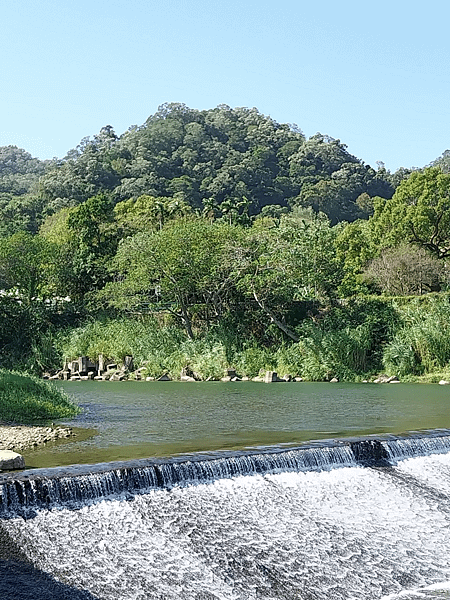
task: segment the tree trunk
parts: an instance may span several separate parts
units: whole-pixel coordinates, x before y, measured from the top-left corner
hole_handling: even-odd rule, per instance
[[[260,307],[270,318],[273,323],[290,338],[295,342],[299,342],[299,338],[294,332],[275,316],[275,314],[266,306],[264,302],[257,297],[255,290],[253,290],[253,295],[257,303]]]

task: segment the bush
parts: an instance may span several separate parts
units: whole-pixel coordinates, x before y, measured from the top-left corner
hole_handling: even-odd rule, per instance
[[[275,370],[276,366],[276,359],[274,354],[266,348],[258,346],[255,344],[235,353],[234,361],[234,365],[239,375],[246,376],[251,378],[259,375],[261,371],[270,370]]]
[[[22,374],[0,370],[0,420],[7,422],[26,423],[72,417],[81,411],[70,399],[64,391],[49,383],[32,376],[27,376]]]
[[[396,335],[391,343],[386,346],[383,356],[383,365],[385,370],[390,374],[394,374],[398,376],[403,376],[415,374],[419,374],[422,369],[414,349],[408,341],[403,339],[401,335]]]

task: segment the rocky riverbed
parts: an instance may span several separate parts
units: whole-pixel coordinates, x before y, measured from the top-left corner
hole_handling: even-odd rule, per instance
[[[11,450],[15,452],[21,452],[51,441],[64,438],[69,438],[75,435],[71,428],[58,426],[54,427],[27,426],[21,425],[9,425],[0,423],[0,450]]]

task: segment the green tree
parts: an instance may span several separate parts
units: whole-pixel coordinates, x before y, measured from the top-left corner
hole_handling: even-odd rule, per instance
[[[378,249],[378,245],[374,242],[368,220],[357,220],[353,222],[345,225],[339,229],[335,240],[336,252],[336,258],[341,267],[343,275],[342,280],[338,287],[338,295],[345,297],[361,294],[365,294],[369,292],[367,281],[363,276],[364,271],[368,263],[376,256]]]
[[[445,258],[450,256],[450,174],[444,173],[437,167],[432,167],[419,171],[413,172],[407,180],[402,181],[391,199],[374,198],[374,214],[370,221],[372,236],[377,239],[382,247],[399,245],[405,241],[416,244],[428,250],[438,258]]]
[[[20,298],[28,304],[37,299],[41,300],[53,292],[50,284],[53,267],[53,259],[55,255],[55,245],[40,236],[35,236],[26,232],[19,232],[7,238],[0,239],[0,277],[1,287],[5,290],[17,291]]]
[[[192,213],[191,207],[183,199],[176,197],[156,197],[144,194],[136,199],[131,198],[125,201],[120,202],[115,205],[114,210],[115,221],[122,230],[125,235],[131,235],[140,231],[162,229],[167,221],[186,216]]]
[[[231,283],[231,274],[234,262],[230,257],[234,252],[234,244],[239,234],[239,229],[223,224],[210,224],[201,219],[180,219],[168,223],[163,229],[155,231],[143,231],[123,240],[120,244],[116,255],[111,264],[114,280],[106,285],[99,297],[107,299],[111,305],[122,309],[151,310],[162,310],[170,312],[182,323],[189,337],[194,338],[193,317],[204,315],[206,320],[219,316]]]
[[[60,247],[60,258],[59,262],[62,272],[61,282],[64,286],[60,293],[70,296],[75,303],[85,303],[85,295],[101,288],[109,278],[107,264],[116,251],[118,242],[117,231],[113,223],[113,214],[111,197],[103,193],[92,197],[78,206],[70,209],[65,220],[62,212],[62,222],[58,225],[63,229],[68,228],[64,240]]]
[[[325,300],[332,295],[340,279],[340,272],[336,261],[334,244],[335,232],[325,215],[304,209],[303,213],[283,216],[278,227],[272,220],[263,219],[255,221],[254,227],[249,231],[245,246],[242,250],[240,262],[236,267],[237,287],[249,298],[253,299],[269,320],[294,341],[298,341],[298,337],[287,318],[295,302],[302,300]]]

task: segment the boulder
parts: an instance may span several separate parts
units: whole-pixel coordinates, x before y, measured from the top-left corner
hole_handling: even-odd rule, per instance
[[[379,377],[374,380],[374,383],[399,383],[398,377],[396,376],[388,376],[384,374],[380,375],[379,376]]]
[[[124,370],[127,371],[132,371],[133,369],[133,357],[129,355],[126,355],[124,359]]]
[[[125,373],[121,371],[114,371],[111,375],[109,379],[109,381],[123,381],[125,378]]]
[[[173,381],[167,373],[162,375],[158,378],[157,377],[157,381]]]
[[[287,380],[278,378],[278,376],[277,372],[273,371],[266,371],[264,378],[264,382],[266,383],[279,382],[283,382]]]
[[[0,450],[0,471],[5,470],[9,470],[20,469],[25,468],[25,462],[23,456],[15,452],[8,450]]]
[[[330,381],[330,383],[338,383],[339,381],[339,379],[335,377],[333,377]]]
[[[439,383],[439,385],[450,385],[450,381],[446,380],[440,380]]]

